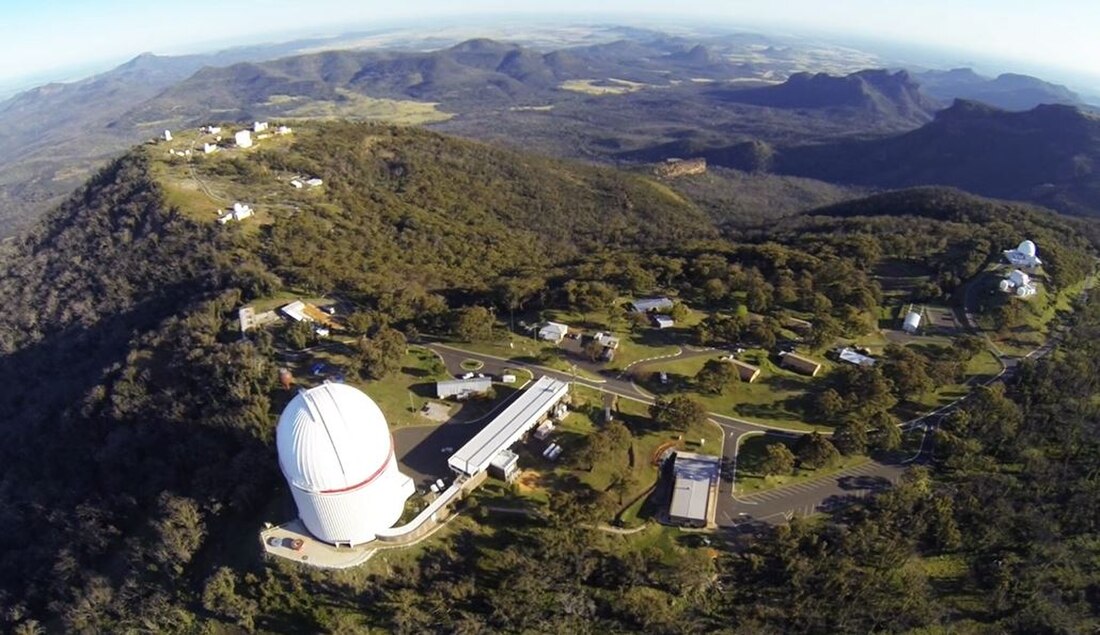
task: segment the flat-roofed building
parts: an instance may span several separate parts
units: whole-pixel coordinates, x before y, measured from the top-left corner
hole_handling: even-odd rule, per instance
[[[798,373],[808,375],[812,377],[816,376],[820,372],[822,365],[811,359],[792,352],[785,352],[780,354],[782,359],[781,363],[783,367]]]
[[[704,527],[711,521],[711,512],[712,502],[717,493],[717,488],[720,471],[720,457],[709,456],[685,452],[677,452],[674,459],[673,470],[675,479],[669,508],[669,522],[683,526]]]
[[[838,351],[838,357],[841,361],[858,366],[869,367],[873,367],[878,361],[874,358],[859,352],[849,347],[844,347]]]
[[[455,398],[461,400],[487,393],[492,389],[492,380],[488,377],[471,377],[473,378],[444,380],[436,383],[436,392],[439,399]]]
[[[547,376],[542,376],[481,430],[467,443],[456,451],[447,461],[450,468],[461,475],[472,476],[485,470],[496,455],[502,450],[508,449],[544,419],[568,395],[569,383]]]
[[[519,472],[518,465],[518,455],[510,450],[502,450],[493,459],[490,463],[489,468],[490,476],[509,482],[515,479]]]
[[[669,297],[653,297],[651,298],[641,298],[633,300],[629,304],[633,311],[639,313],[646,313],[669,310],[673,308],[674,303]]]
[[[538,339],[546,341],[550,341],[555,343],[559,343],[568,335],[569,327],[565,324],[553,322],[548,322],[539,328],[538,333]]]

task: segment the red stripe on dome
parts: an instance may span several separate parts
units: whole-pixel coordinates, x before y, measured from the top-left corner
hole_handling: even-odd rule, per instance
[[[364,480],[356,484],[346,487],[338,489],[323,490],[318,493],[325,494],[331,494],[342,493],[354,490],[367,485],[381,475],[382,473],[390,463],[394,455],[394,441],[391,433],[391,443],[387,457],[378,469]]]

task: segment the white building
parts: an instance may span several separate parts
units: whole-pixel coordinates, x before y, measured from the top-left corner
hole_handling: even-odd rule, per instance
[[[250,130],[242,130],[235,133],[234,138],[236,146],[240,148],[247,148],[252,147],[253,143]]]
[[[1033,296],[1037,293],[1037,289],[1027,274],[1017,269],[1012,271],[1010,275],[1001,281],[999,287],[1002,292],[1009,293],[1022,298],[1027,298]]]
[[[204,143],[203,150],[204,154],[211,154],[218,151],[218,145],[209,143]]]
[[[675,323],[674,319],[666,314],[651,314],[651,322],[653,326],[659,329],[664,329],[673,327]]]
[[[372,541],[379,531],[393,526],[401,518],[406,501],[415,489],[413,481],[399,470],[395,457],[393,440],[384,416],[376,404],[361,391],[345,384],[327,383],[297,394],[285,408],[277,424],[276,443],[280,467],[288,483],[300,517],[307,530],[319,540],[339,546],[353,546]]]
[[[213,135],[220,134],[222,129],[218,126],[205,126],[200,128],[200,132]]]
[[[224,214],[220,216],[218,220],[220,224],[225,224],[232,220],[241,221],[254,215],[254,212],[250,206],[238,202],[236,202],[231,210],[227,210]]]
[[[917,311],[913,310],[908,313],[904,319],[903,326],[904,331],[910,334],[914,334],[918,331],[922,318],[921,314]]]
[[[711,512],[719,478],[721,460],[717,457],[685,452],[676,452],[673,467],[675,478],[669,509],[669,520],[673,523],[686,526],[705,527],[711,519]]]
[[[319,178],[314,177],[306,180],[305,184],[312,188],[317,187],[323,185],[323,180]]]
[[[1024,240],[1016,249],[1003,251],[1003,253],[1007,261],[1015,267],[1032,268],[1042,265],[1042,261],[1037,256],[1037,249],[1035,243],[1030,240]]]
[[[304,183],[300,179],[295,178],[290,181],[290,185],[296,189],[301,189],[304,187]]]
[[[441,399],[454,398],[461,400],[469,398],[473,396],[488,393],[492,388],[492,379],[488,377],[473,377],[465,379],[456,379],[440,381],[436,383],[437,398]]]
[[[163,137],[164,141],[172,141],[173,138],[171,133],[170,130],[164,130]]]
[[[875,358],[863,354],[849,347],[844,347],[837,353],[840,360],[853,365],[867,367],[873,367],[877,361]]]
[[[632,310],[639,313],[648,313],[669,310],[673,309],[674,303],[669,297],[653,297],[651,298],[642,298],[633,300],[629,304]]]
[[[555,343],[559,343],[567,336],[569,329],[568,325],[554,322],[548,322],[538,329],[538,339],[546,341],[550,341]]]
[[[305,312],[306,308],[305,303],[300,300],[296,300],[280,308],[280,312],[296,322],[307,321],[313,321]]]
[[[294,131],[290,127],[281,125],[276,128],[275,133],[278,135],[285,135],[290,134]]]
[[[253,123],[253,132],[258,133],[262,132],[267,130],[269,126],[269,122],[257,122],[259,121]]]
[[[494,457],[517,442],[548,415],[568,394],[570,384],[544,375],[514,400],[467,443],[456,451],[448,460],[449,467],[457,473],[472,476],[485,470]]]

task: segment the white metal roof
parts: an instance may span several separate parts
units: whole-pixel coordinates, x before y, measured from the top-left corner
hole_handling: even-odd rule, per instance
[[[656,297],[652,298],[639,298],[630,302],[636,312],[649,312],[654,310],[669,309],[673,307],[673,301],[667,297]]]
[[[448,459],[448,466],[469,476],[484,470],[500,451],[508,448],[516,442],[557,404],[568,393],[568,383],[543,375],[471,439]]]
[[[388,464],[393,451],[392,439],[384,416],[378,407],[365,393],[345,384],[328,383],[301,392],[292,399],[281,415],[276,430],[276,442],[280,464],[289,483],[303,490],[317,492],[331,492],[359,486],[367,482]]]
[[[671,517],[703,521],[706,520],[710,491],[719,474],[719,458],[694,453],[678,452],[674,460],[675,481],[669,511]]]
[[[839,351],[839,358],[843,361],[856,365],[863,366],[874,366],[877,360],[874,358],[860,353],[849,347],[845,347]]]
[[[492,387],[492,379],[488,377],[474,377],[465,379],[454,379],[438,381],[436,385],[437,395],[442,398],[446,396],[455,395],[467,392],[488,392]]]

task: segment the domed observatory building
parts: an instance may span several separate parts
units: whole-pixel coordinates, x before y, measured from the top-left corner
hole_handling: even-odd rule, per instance
[[[276,441],[280,467],[290,487],[301,520],[310,533],[321,541],[339,546],[353,546],[372,541],[379,530],[392,527],[402,515],[406,501],[415,491],[413,480],[398,470],[392,437],[383,413],[369,397],[357,389],[343,384],[328,383],[300,392],[285,408],[277,424]]]
[[[1030,240],[1024,240],[1015,250],[1007,250],[1003,252],[1007,261],[1015,267],[1032,268],[1042,265],[1042,261],[1037,256],[1037,249],[1035,243]]]

